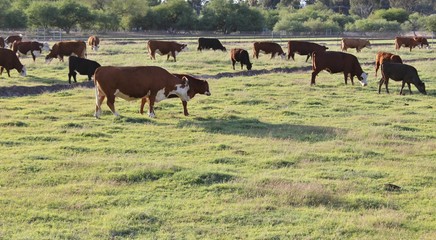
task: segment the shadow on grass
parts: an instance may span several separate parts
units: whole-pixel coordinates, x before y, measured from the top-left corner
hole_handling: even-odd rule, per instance
[[[319,142],[333,139],[344,131],[343,129],[327,127],[287,124],[275,124],[262,122],[257,119],[249,118],[243,118],[232,116],[231,117],[219,119],[211,118],[196,118],[193,120],[187,120],[179,122],[178,127],[186,127],[193,126],[201,128],[208,132],[215,133],[249,136],[250,137],[268,137],[280,139],[291,139],[299,141]]]

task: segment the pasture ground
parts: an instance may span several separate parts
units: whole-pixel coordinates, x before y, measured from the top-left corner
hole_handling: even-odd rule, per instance
[[[105,65],[157,65],[176,73],[188,73],[208,80],[212,96],[197,95],[188,105],[191,116],[184,117],[180,100],[170,99],[156,104],[156,119],[138,113],[140,101],[128,102],[117,98],[116,107],[122,117],[115,118],[104,103],[102,119],[94,119],[94,89],[83,87],[29,96],[0,98],[0,239],[436,239],[436,140],[436,96],[435,49],[398,50],[405,63],[415,66],[427,87],[428,95],[422,95],[412,86],[413,95],[398,96],[401,83],[390,81],[390,94],[378,94],[378,80],[374,76],[374,61],[377,50],[394,52],[392,40],[375,40],[372,49],[348,52],[356,55],[369,76],[369,86],[361,87],[359,83],[344,85],[342,74],[319,73],[316,86],[310,86],[310,63],[304,62],[305,57],[297,55],[295,61],[272,59],[265,55],[253,60],[253,72],[232,70],[228,53],[209,51],[197,52],[195,40],[189,41],[189,51],[180,53],[175,63],[160,55],[155,62],[148,58],[144,40],[117,40],[103,39],[98,53],[88,50],[88,58]],[[49,86],[67,83],[67,60],[63,63],[54,60],[47,66],[41,55],[34,64],[29,56],[21,59],[28,68],[28,77],[20,77],[16,71],[0,76],[0,87],[21,86]],[[242,47],[251,52],[251,42],[227,39],[223,43],[227,48]],[[326,43],[331,50],[339,50],[338,40],[322,40],[317,43]],[[400,190],[388,188],[386,184],[401,186]],[[78,76],[78,82],[86,82],[87,76]]]

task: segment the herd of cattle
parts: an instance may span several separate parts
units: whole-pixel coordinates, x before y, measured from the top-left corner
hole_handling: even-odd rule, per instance
[[[87,75],[89,80],[94,76],[96,104],[95,117],[99,117],[101,113],[101,105],[104,99],[107,98],[107,104],[114,115],[119,116],[114,107],[115,97],[119,97],[127,100],[142,99],[140,110],[142,115],[145,102],[149,102],[149,117],[155,117],[153,104],[167,98],[178,97],[182,100],[185,115],[188,115],[187,102],[197,94],[211,95],[207,81],[201,80],[185,74],[172,74],[163,68],[151,66],[143,67],[125,67],[101,66],[98,62],[86,59],[86,43],[82,41],[61,41],[54,44],[50,50],[48,44],[35,41],[23,41],[21,35],[14,35],[4,39],[0,37],[0,75],[5,68],[10,78],[10,69],[16,69],[22,76],[26,76],[26,67],[22,65],[18,57],[22,55],[30,54],[34,61],[44,50],[49,52],[45,59],[48,64],[54,57],[62,61],[64,56],[69,56],[69,67],[68,80],[71,85],[71,76],[76,83],[76,72],[82,75]],[[345,52],[350,48],[355,48],[358,53],[365,47],[372,48],[369,40],[342,38],[341,43],[341,51],[327,51],[329,48],[316,43],[304,41],[288,41],[287,45],[288,49],[287,55],[279,44],[270,41],[254,42],[253,47],[253,53],[252,57],[258,59],[260,53],[271,54],[271,58],[278,56],[289,59],[294,59],[295,54],[307,56],[306,62],[312,57],[312,70],[311,85],[315,85],[315,79],[319,72],[325,70],[331,73],[343,73],[345,84],[349,78],[354,85],[353,77],[357,77],[362,86],[366,86],[368,74],[363,71],[357,57]],[[400,56],[386,52],[378,52],[376,56],[375,76],[381,65],[382,78],[379,82],[379,94],[384,83],[388,93],[388,80],[402,81],[401,95],[406,82],[411,93],[411,88],[410,84],[414,84],[420,93],[426,94],[425,85],[420,79],[416,69],[412,66],[403,63]],[[155,54],[166,55],[168,61],[171,55],[175,62],[177,54],[188,48],[186,44],[182,44],[172,41],[148,40],[147,45],[150,58],[155,60]],[[414,36],[416,37],[395,37],[395,49],[397,50],[403,47],[411,48],[429,46],[427,38]],[[241,70],[245,64],[247,69],[251,71],[252,67],[247,49],[233,48],[230,52],[231,61],[234,70],[236,62],[240,62]],[[210,49],[228,51],[217,38],[199,38],[197,51]],[[89,36],[88,44],[92,50],[97,51],[99,46],[100,39],[95,36]]]

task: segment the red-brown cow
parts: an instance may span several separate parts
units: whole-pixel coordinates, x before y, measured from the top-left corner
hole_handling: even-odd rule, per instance
[[[285,58],[286,55],[279,44],[272,42],[254,42],[253,45],[253,58],[255,57],[257,60],[259,56],[260,51],[261,52],[266,54],[270,54],[271,52],[271,59],[275,57],[276,54],[280,56],[281,58]]]
[[[11,50],[3,48],[0,48],[0,76],[5,68],[7,72],[9,77],[10,77],[10,70],[12,69],[16,69],[22,76],[26,76],[27,73],[26,68],[24,65],[22,65],[15,53]]]
[[[375,75],[377,78],[377,73],[380,66],[383,62],[390,62],[403,63],[401,58],[400,57],[400,56],[390,53],[384,52],[378,52],[376,56],[376,59],[375,64],[376,62],[375,69]]]
[[[325,70],[332,74],[335,73],[343,72],[344,76],[345,84],[347,84],[347,80],[349,75],[353,86],[354,84],[353,78],[355,75],[363,86],[367,86],[367,78],[368,74],[363,71],[360,64],[358,60],[354,55],[342,52],[330,51],[325,52],[314,52],[312,55],[312,65],[313,69],[311,81],[311,85],[315,85],[315,79],[317,75],[320,71]]]
[[[423,48],[424,45],[426,45],[426,48],[429,49],[430,47],[429,43],[428,42],[427,38],[423,37],[421,37],[415,36],[414,39],[417,43],[418,42],[419,45],[417,45],[421,48]]]
[[[5,46],[5,41],[3,37],[0,37],[0,48],[4,48]]]
[[[98,51],[100,41],[99,37],[95,36],[90,36],[87,41],[89,46],[90,46],[93,51]]]
[[[347,51],[348,48],[356,48],[356,52],[360,52],[362,48],[367,47],[367,48],[371,48],[371,44],[370,44],[369,40],[358,39],[342,38],[341,43],[341,50],[343,51]]]
[[[86,43],[83,41],[60,41],[62,42],[55,43],[52,48],[50,52],[46,57],[46,63],[50,63],[53,58],[59,58],[59,60],[63,62],[63,57],[66,56],[72,56],[70,55],[77,56],[83,58],[85,58],[86,54]]]
[[[183,101],[187,101],[190,99],[188,95],[189,86],[187,78],[180,79],[161,67],[154,66],[124,67],[104,66],[98,68],[94,75],[96,106],[95,117],[99,118],[101,114],[101,105],[105,97],[107,97],[107,104],[114,115],[119,116],[115,109],[115,97],[119,97],[129,101],[144,98],[148,98],[149,104],[149,117],[155,117],[154,108],[154,103],[165,99],[172,95],[177,95]]]
[[[235,71],[235,64],[236,62],[240,62],[241,66],[241,69],[243,69],[243,65],[245,64],[247,68],[247,70],[251,70],[252,66],[252,64],[250,61],[248,52],[246,50],[237,48],[233,48],[231,51],[230,55],[232,63],[233,68]]]
[[[412,48],[414,48],[420,44],[420,43],[413,38],[411,37],[396,37],[395,40],[395,49],[398,50],[403,46],[405,47],[409,47],[411,53]]]
[[[19,41],[15,41],[12,45],[12,51],[20,56],[21,54],[26,55],[30,52],[31,56],[35,62],[36,56],[42,55],[41,54],[43,50],[48,51],[50,50],[49,47],[48,43],[42,43],[34,41],[30,42],[27,41],[23,42]]]
[[[186,74],[172,74],[175,76],[179,78],[179,79],[183,79],[184,77],[188,79],[189,90],[188,91],[189,100],[193,98],[196,94],[203,94],[207,96],[210,96],[211,94],[209,90],[209,86],[207,81],[198,79]],[[187,108],[187,101],[182,99],[182,103],[184,111],[184,115],[187,116],[189,115]],[[143,114],[143,112],[144,106],[147,101],[147,98],[143,98],[141,102],[140,113]],[[173,94],[168,96],[168,98],[173,98],[178,96],[174,94]]]
[[[13,43],[13,42],[18,41],[22,41],[22,34],[18,34],[20,35],[14,35],[8,36],[5,40],[5,44],[9,46],[9,48],[11,48]]]
[[[180,44],[176,42],[172,41],[171,41],[150,40],[149,40],[147,44],[150,57],[150,59],[154,59],[155,61],[155,53],[157,53],[160,55],[167,55],[167,60],[169,60],[170,54],[174,59],[175,63],[176,61],[176,55],[182,51],[187,50],[187,44]]]
[[[295,53],[296,53],[300,55],[307,55],[306,62],[308,61],[311,56],[313,52],[323,52],[325,51],[329,48],[315,43],[303,41],[288,41],[288,60],[292,57],[293,61],[294,60]]]

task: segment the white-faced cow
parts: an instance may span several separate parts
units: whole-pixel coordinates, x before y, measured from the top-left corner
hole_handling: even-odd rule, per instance
[[[376,59],[375,64],[376,62],[375,69],[375,75],[377,78],[377,73],[379,68],[382,63],[386,62],[390,62],[403,63],[401,57],[397,55],[391,53],[385,52],[378,52],[376,56]]]
[[[0,48],[0,76],[5,68],[7,72],[9,77],[10,77],[10,70],[12,69],[16,69],[22,76],[26,76],[27,73],[26,68],[24,65],[22,65],[20,61],[16,55],[12,50],[3,48]]]
[[[50,51],[50,49],[48,43],[42,43],[35,41],[23,41],[25,42],[19,41],[15,41],[12,45],[12,51],[18,55],[26,55],[30,53],[33,59],[33,61],[35,61],[37,56],[41,55],[42,51]]]
[[[311,56],[313,52],[323,52],[325,51],[329,48],[315,43],[304,41],[288,41],[288,60],[292,57],[293,61],[294,60],[295,53],[296,53],[300,55],[307,55],[306,62],[308,61]]]
[[[93,51],[98,51],[100,41],[99,37],[95,36],[90,36],[87,41],[89,46],[90,46]]]
[[[98,118],[101,114],[101,105],[105,97],[107,97],[107,104],[114,115],[119,116],[115,109],[114,103],[116,97],[122,98],[129,101],[144,98],[148,98],[149,106],[149,117],[155,117],[154,108],[154,104],[169,97],[171,95],[177,95],[183,101],[188,101],[190,98],[188,94],[189,86],[187,78],[180,79],[162,68],[155,66],[123,67],[104,66],[97,69],[94,76],[96,103],[95,117]]]
[[[182,78],[187,78],[188,80],[189,88],[188,92],[189,100],[193,98],[196,94],[203,94],[207,96],[211,95],[209,88],[208,82],[204,80],[201,80],[186,74],[172,74],[182,80],[184,79]],[[187,116],[189,115],[187,107],[187,102],[186,100],[182,100],[183,109],[184,111],[184,115]],[[141,102],[140,113],[143,114],[143,112],[144,106],[147,101],[147,98],[143,98]],[[172,94],[167,97],[169,98],[173,98],[178,97],[177,95],[173,94]]]
[[[8,36],[5,40],[5,44],[9,46],[9,48],[13,48],[12,47],[13,42],[18,41],[22,41],[22,36],[24,35],[20,34],[18,35],[14,35]]]
[[[418,41],[411,37],[396,37],[395,40],[395,49],[398,50],[403,46],[405,47],[409,47],[410,51],[409,49],[410,53],[413,47],[414,48],[420,44]]]
[[[273,42],[269,42],[265,41],[267,42],[254,42],[253,45],[253,58],[256,57],[254,58],[258,59],[260,51],[261,52],[266,54],[270,54],[271,52],[271,59],[275,57],[276,54],[280,56],[282,59],[285,58],[286,55],[279,44]]]
[[[343,72],[345,84],[346,84],[349,76],[353,85],[354,85],[353,77],[356,75],[362,86],[367,86],[367,78],[368,74],[363,71],[360,64],[358,60],[354,55],[342,52],[330,51],[325,52],[314,52],[312,55],[312,67],[313,69],[311,81],[311,85],[315,85],[315,79],[318,73],[324,70],[332,74],[337,73]]]
[[[369,40],[360,39],[342,38],[341,41],[341,50],[343,51],[347,51],[348,48],[356,48],[356,52],[360,52],[362,48],[367,47],[367,48],[371,48],[371,44],[370,44]]]
[[[400,92],[401,96],[403,93],[403,89],[406,83],[407,83],[409,90],[410,94],[412,94],[410,83],[414,84],[415,86],[421,93],[426,94],[425,85],[420,79],[417,72],[416,68],[412,66],[405,64],[396,63],[388,62],[384,62],[381,66],[382,77],[379,83],[379,94],[381,91],[381,87],[384,82],[386,88],[386,92],[389,93],[388,86],[389,79],[396,81],[402,81],[402,86]]]
[[[150,57],[150,59],[154,59],[155,61],[155,53],[157,53],[160,55],[167,55],[167,60],[169,60],[170,55],[174,58],[175,63],[176,61],[176,55],[182,51],[187,50],[187,44],[182,44],[172,41],[171,41],[149,40],[147,44]]]
[[[417,42],[418,42],[419,45],[417,45],[421,48],[423,48],[424,45],[426,45],[426,48],[429,49],[430,47],[430,46],[426,37],[422,37],[416,36],[413,39]]]
[[[206,38],[200,37],[198,40],[198,46],[197,51],[202,51],[203,49],[207,49],[220,50],[224,52],[226,51],[226,49],[219,40],[220,39],[214,38]]]
[[[237,48],[233,48],[231,51],[230,55],[232,63],[233,68],[235,71],[235,66],[236,62],[240,62],[241,66],[241,69],[243,69],[243,65],[246,65],[247,69],[247,70],[251,70],[252,66],[252,64],[250,61],[248,52],[246,50]]]
[[[62,42],[55,43],[52,48],[50,52],[46,57],[46,63],[50,63],[53,58],[59,58],[59,60],[63,62],[63,57],[66,56],[72,56],[70,55],[77,56],[83,58],[85,58],[86,54],[86,43],[83,41],[60,41]]]
[[[71,77],[73,77],[75,83],[76,81],[77,83],[76,78],[77,72],[81,75],[86,75],[88,76],[88,80],[91,80],[91,78],[94,74],[96,69],[101,66],[98,62],[74,56],[70,56],[69,59],[69,67],[68,80],[71,85]]]

